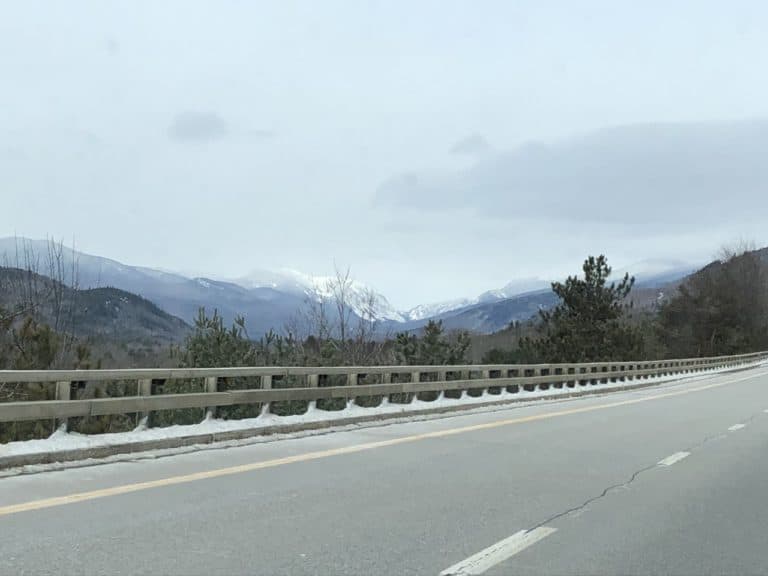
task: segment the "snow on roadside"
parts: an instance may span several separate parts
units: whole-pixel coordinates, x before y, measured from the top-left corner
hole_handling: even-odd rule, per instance
[[[446,398],[442,395],[433,401],[423,401],[416,398],[409,404],[392,404],[386,397],[378,407],[362,407],[350,402],[345,409],[337,411],[318,410],[312,402],[305,414],[286,416],[264,413],[256,418],[236,420],[224,420],[207,417],[203,422],[192,425],[176,425],[160,428],[148,428],[144,420],[133,431],[127,432],[87,435],[68,431],[62,426],[46,439],[19,441],[0,445],[0,457],[44,453],[100,447],[239,430],[255,430],[272,426],[332,421],[342,418],[383,414],[397,414],[406,417],[416,411],[426,409],[496,402],[500,404],[512,398],[525,398],[531,401],[551,399],[580,390],[623,387],[632,387],[640,382],[627,380],[595,386],[555,388],[551,385],[548,390],[524,391],[511,393],[503,389],[500,395],[486,392],[476,397],[470,396],[465,392],[460,399]],[[672,380],[691,380],[731,370],[725,368],[689,375],[678,375],[650,378],[642,383],[660,383]]]

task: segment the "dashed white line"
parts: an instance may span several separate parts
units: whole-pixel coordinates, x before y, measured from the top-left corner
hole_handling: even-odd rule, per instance
[[[496,565],[510,558],[556,531],[553,527],[540,527],[532,530],[522,530],[505,539],[500,541],[470,557],[442,571],[439,576],[464,576],[479,575]]]
[[[673,454],[669,456],[658,462],[657,466],[670,466],[689,456],[691,452],[682,451]]]
[[[734,431],[739,430],[745,428],[745,425],[743,424],[736,424],[731,426],[727,429],[730,431]]]

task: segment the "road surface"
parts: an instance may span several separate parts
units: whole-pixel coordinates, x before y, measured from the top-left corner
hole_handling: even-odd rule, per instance
[[[634,391],[292,439],[231,448],[0,479],[0,574],[430,574],[768,574],[768,368],[757,368]]]

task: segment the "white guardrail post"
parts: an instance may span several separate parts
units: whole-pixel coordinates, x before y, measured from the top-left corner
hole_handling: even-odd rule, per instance
[[[359,374],[355,373],[348,373],[347,376],[347,387],[356,387],[358,384]],[[353,406],[355,403],[355,396],[353,395],[347,398],[347,406]]]
[[[55,385],[55,399],[58,401],[69,401],[71,396],[71,381],[58,381]],[[53,423],[53,429],[55,430],[63,424],[66,428],[68,422],[67,418],[58,419],[54,418]]]
[[[261,390],[272,390],[272,375],[267,374],[261,376]],[[270,412],[270,403],[268,402],[262,403],[261,414],[266,414]]]
[[[152,395],[152,379],[148,379],[139,379],[137,383],[137,396],[147,397]],[[148,424],[150,413],[149,411],[142,411],[137,414],[137,426],[142,420],[146,419]]]
[[[205,393],[214,393],[218,392],[218,377],[215,376],[205,377]],[[216,413],[216,406],[210,406],[205,408],[205,417],[215,418]]]

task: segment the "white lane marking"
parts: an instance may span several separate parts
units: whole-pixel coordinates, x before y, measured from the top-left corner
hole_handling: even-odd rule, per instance
[[[498,542],[476,554],[442,571],[439,576],[462,576],[479,575],[496,565],[510,558],[556,531],[553,527],[540,527],[529,531],[522,530],[505,539]]]
[[[671,455],[658,462],[657,466],[670,466],[689,456],[690,452],[682,451]]]
[[[745,425],[743,424],[736,424],[734,425],[729,427],[728,430],[730,431],[734,431],[739,430],[745,428]]]

